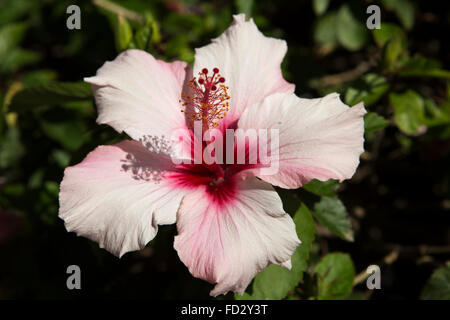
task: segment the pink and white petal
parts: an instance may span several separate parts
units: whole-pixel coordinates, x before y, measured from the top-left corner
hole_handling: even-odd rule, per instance
[[[253,177],[246,180],[237,180],[233,190],[227,190],[228,197],[221,197],[217,194],[208,192],[206,188],[201,188],[187,195],[183,200],[177,215],[177,222],[178,234],[175,238],[174,246],[180,258],[194,276],[218,285],[210,292],[214,296],[234,291],[242,295],[252,278],[270,263],[279,264],[289,268],[289,261],[291,256],[300,242],[297,236],[294,223],[290,216],[284,212],[281,200],[276,191],[268,184]]]
[[[364,122],[363,117],[366,112],[362,103],[350,108],[341,101],[338,94],[333,93],[319,99],[304,99],[291,94],[275,94],[265,99],[262,103],[254,105],[246,109],[238,123],[238,128],[273,129],[279,129],[279,156],[273,156],[271,160],[273,168],[279,168],[276,173],[265,175],[259,168],[255,174],[265,181],[284,188],[297,188],[307,183],[314,178],[323,181],[330,179],[337,179],[341,181],[352,177],[359,163],[359,157],[364,150]],[[276,150],[272,150],[272,155],[276,155]]]
[[[104,248],[115,255],[120,257],[127,252],[141,249],[156,235],[159,224],[175,224],[177,211],[184,193],[172,187],[169,182],[164,180],[164,174],[172,168],[171,160],[165,156],[150,153],[140,143],[133,141],[124,141],[118,144],[109,146],[100,146],[90,153],[80,164],[66,168],[60,188],[59,200],[60,204],[59,215],[64,221],[67,229],[99,243],[100,247]]]
[[[98,124],[108,124],[120,133],[124,131],[136,141],[145,136],[170,136],[171,131],[185,127],[185,119],[179,101],[187,73],[193,73],[185,62],[178,61],[170,63],[155,59],[151,54],[141,50],[127,50],[122,53],[113,61],[105,63],[97,72],[96,76],[83,79],[87,82],[92,84],[99,114],[97,120]]]
[[[211,44],[196,49],[195,53],[194,76],[204,68],[208,68],[211,71],[215,66],[226,79],[225,85],[229,85],[230,101],[230,111],[226,119],[228,123],[237,119],[246,107],[263,100],[267,96],[276,92],[294,92],[295,86],[285,81],[282,76],[281,63],[287,51],[286,41],[264,36],[258,29],[252,19],[245,21],[245,14],[241,14],[233,16],[233,23],[220,37],[213,39]]]

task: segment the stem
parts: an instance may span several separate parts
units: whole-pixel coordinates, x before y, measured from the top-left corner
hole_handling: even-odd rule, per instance
[[[92,0],[93,4],[97,6],[117,14],[118,15],[133,21],[141,23],[145,23],[145,17],[133,11],[111,2],[107,0]]]

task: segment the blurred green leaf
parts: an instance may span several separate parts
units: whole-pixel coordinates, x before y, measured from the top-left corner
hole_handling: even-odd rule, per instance
[[[374,112],[368,112],[364,117],[364,124],[365,132],[367,133],[379,130],[384,128],[389,125],[389,121],[383,117]]]
[[[45,173],[43,168],[39,168],[29,177],[28,182],[28,188],[31,189],[35,189],[41,187],[43,179]]]
[[[8,54],[11,49],[18,45],[24,36],[27,29],[26,23],[13,23],[2,26],[0,29],[0,56],[2,59]]]
[[[352,106],[358,103],[363,102],[366,107],[371,105],[378,101],[381,97],[385,94],[389,87],[389,85],[385,77],[374,73],[370,73],[363,76],[362,80],[347,89],[345,96],[345,100],[348,105]]]
[[[315,230],[314,223],[310,212],[306,206],[302,204],[294,216],[294,220],[297,234],[302,243],[296,250],[292,256],[292,266],[291,271],[285,268],[277,265],[270,265],[258,274],[253,281],[253,290],[252,294],[245,293],[241,296],[236,295],[235,298],[241,300],[254,300],[281,299],[285,298],[289,291],[293,290],[302,279],[303,273],[306,269],[312,242],[313,242]]]
[[[394,107],[394,119],[396,124],[400,130],[407,134],[411,135],[416,133],[419,129],[422,124],[423,126],[425,122],[424,107],[424,100],[419,94],[412,90],[409,90],[403,93],[391,93],[389,96],[390,102]]]
[[[426,126],[436,126],[450,124],[450,101],[445,101],[439,106],[436,105],[432,99],[424,99],[425,111],[429,115],[425,120]]]
[[[3,130],[3,128],[6,124],[6,114],[7,110],[5,110],[5,99],[4,95],[0,90],[0,137]],[[1,137],[0,140],[1,142]]]
[[[52,151],[51,158],[52,159],[61,167],[64,168],[68,166],[70,162],[70,159],[71,157],[69,153],[63,150],[59,150],[57,149]]]
[[[15,94],[9,107],[10,110],[18,112],[38,106],[43,105],[53,105],[73,101],[88,100],[93,98],[91,87],[88,83],[82,82],[50,82],[30,87],[22,90]]]
[[[10,166],[16,162],[22,157],[25,152],[25,149],[20,139],[20,130],[16,127],[8,128],[4,136],[0,138],[0,168],[6,168]]]
[[[319,222],[325,226],[332,232],[339,236],[341,238],[347,241],[354,241],[353,230],[349,218],[348,213],[344,205],[337,197],[323,196],[319,202],[314,203],[313,213],[314,217],[316,217]]]
[[[10,183],[2,187],[2,193],[12,196],[18,196],[22,195],[25,191],[26,189],[24,185],[20,183]]]
[[[323,14],[327,9],[329,5],[330,0],[313,0],[313,2],[312,3],[314,12],[319,16]]]
[[[27,64],[33,63],[39,60],[40,57],[38,53],[22,49],[17,46],[23,38],[27,29],[27,23],[11,23],[0,28],[0,73],[7,73],[12,72]]]
[[[7,73],[16,71],[23,66],[37,62],[40,60],[40,55],[36,52],[25,50],[19,48],[15,48],[10,51],[0,63],[0,73]]]
[[[59,189],[59,184],[53,181],[47,181],[44,183],[44,187],[47,192],[52,195],[56,198],[58,197]]]
[[[314,26],[314,41],[318,44],[324,46],[334,46],[338,44],[336,29],[337,17],[337,12],[330,12],[321,17],[318,18]]]
[[[181,60],[190,63],[194,62],[194,50],[190,47],[189,42],[189,38],[187,34],[179,34],[174,36],[171,41],[167,43],[166,50],[167,55]]]
[[[450,79],[450,71],[442,69],[442,64],[437,60],[429,58],[424,57],[419,55],[415,55],[415,56],[409,59],[398,73],[399,76],[410,77],[418,77],[416,76],[425,77],[436,77],[441,78]]]
[[[134,40],[135,48],[147,51],[149,52],[150,50],[150,44],[152,36],[152,26],[150,25],[145,25],[137,30],[134,36]]]
[[[142,26],[138,27],[138,28],[134,35],[133,40],[128,46],[130,48],[135,48],[143,50],[150,52],[151,47],[151,43],[157,43],[160,39],[159,28],[156,21],[153,17],[150,12],[145,12],[145,22]]]
[[[131,27],[127,20],[127,19],[120,15],[117,15],[117,18],[115,26],[115,35],[116,45],[117,49],[119,52],[127,49],[132,39],[133,35]]]
[[[253,8],[254,4],[254,0],[236,0],[234,1],[237,11],[237,13],[243,13],[245,14],[247,18],[252,17]]]
[[[332,300],[345,299],[351,294],[353,286],[353,282],[355,275],[354,265],[349,255],[341,253],[331,253],[322,258],[314,270],[318,277],[318,291],[317,298],[320,300]]]
[[[27,73],[22,76],[22,80],[24,87],[28,87],[48,82],[53,81],[57,78],[57,74],[55,71],[46,69],[42,69],[40,70],[32,71]]]
[[[406,49],[405,43],[403,41],[400,37],[396,37],[389,40],[384,48],[383,53],[383,70],[390,72],[396,72],[400,68],[407,62],[408,56],[408,52]]]
[[[150,41],[153,43],[158,43],[161,41],[161,37],[159,24],[158,22],[151,13],[152,12],[146,11],[144,14],[146,23],[147,25],[151,25],[152,29],[152,35]]]
[[[2,0],[2,4],[3,8],[7,8],[7,10],[0,10],[0,25],[3,25],[13,21],[29,12],[33,12],[30,9],[36,4],[32,1],[26,0]]]
[[[397,16],[404,27],[408,30],[412,29],[414,24],[415,14],[415,9],[413,4],[408,0],[382,0],[383,5],[389,10],[394,11]]]
[[[373,34],[374,40],[378,47],[383,48],[382,57],[382,61],[383,69],[389,72],[395,71],[403,65],[407,60],[408,55],[407,44],[407,40],[406,35],[401,28],[394,24],[386,23],[382,23],[380,29],[374,29]]]
[[[410,152],[412,145],[412,139],[405,135],[399,132],[395,135],[397,141],[401,147],[403,152],[408,153]]]
[[[335,25],[337,32],[337,38],[339,42],[342,46],[348,50],[353,51],[361,49],[367,41],[368,37],[368,32],[366,27],[359,19],[355,18],[349,6],[344,4],[338,11],[336,25]]]
[[[406,35],[402,29],[398,26],[394,24],[390,23],[385,23],[383,22],[380,29],[374,29],[373,32],[373,36],[374,40],[378,47],[382,47],[389,41],[394,38],[400,38],[402,42],[406,45],[407,40]]]
[[[61,117],[55,118],[48,116],[43,116],[40,121],[42,128],[43,132],[49,137],[54,140],[58,142],[65,148],[69,150],[73,151],[79,148],[84,142],[86,137],[85,138],[86,129],[83,123],[74,120],[69,117],[65,119]]]
[[[421,299],[428,300],[450,300],[450,262],[447,262],[445,266],[440,268],[435,271],[427,282],[423,290],[421,295]]]
[[[337,180],[331,179],[330,179],[326,181],[320,181],[316,179],[313,179],[307,184],[303,186],[303,190],[304,189],[314,194],[321,196],[333,196],[337,193],[336,192],[339,187],[339,183]]]

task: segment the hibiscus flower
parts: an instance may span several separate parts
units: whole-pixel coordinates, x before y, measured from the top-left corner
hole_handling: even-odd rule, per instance
[[[330,179],[344,180],[352,177],[359,163],[359,157],[363,150],[363,104],[349,107],[340,101],[338,94],[330,94],[320,99],[303,99],[294,95],[294,86],[283,79],[280,65],[287,50],[285,41],[264,36],[252,21],[242,15],[235,15],[232,25],[210,44],[196,50],[193,69],[184,62],[164,62],[143,51],[129,50],[122,53],[112,62],[106,62],[94,76],[84,80],[92,84],[98,110],[98,124],[107,124],[133,138],[114,145],[96,147],[80,164],[66,168],[60,190],[60,215],[67,229],[99,243],[101,247],[120,257],[127,252],[141,249],[156,236],[158,225],[176,224],[178,233],[173,243],[181,260],[194,276],[216,284],[210,294],[214,296],[232,291],[242,294],[255,275],[271,263],[291,268],[290,257],[300,244],[292,218],[283,209],[282,201],[272,185],[289,189],[298,188],[315,178],[322,181]],[[263,164],[179,163],[173,160],[178,152],[169,138],[173,132],[184,132],[188,139],[182,150],[194,142],[193,121],[203,121],[203,131],[213,127],[223,133],[228,129],[277,129],[279,142],[276,158],[269,158],[278,167],[275,173],[265,174]],[[247,145],[247,151],[257,146]],[[208,146],[202,141],[202,149]]]

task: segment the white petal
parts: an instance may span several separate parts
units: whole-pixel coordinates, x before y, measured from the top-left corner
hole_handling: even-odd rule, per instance
[[[124,131],[134,139],[138,140],[144,136],[149,135],[160,137],[164,135],[168,137],[173,130],[185,127],[185,119],[181,112],[181,105],[179,101],[186,76],[186,72],[191,72],[186,62],[179,62],[167,63],[159,60],[155,60],[153,56],[141,50],[127,50],[119,55],[114,61],[106,62],[97,72],[96,76],[84,79],[85,81],[92,84],[99,114],[96,122],[102,124],[108,124],[119,132]]]
[[[278,172],[266,175],[261,171],[256,173],[260,178],[272,184],[285,188],[297,188],[307,183],[314,178],[322,181],[330,179],[337,179],[341,181],[352,177],[359,163],[359,156],[363,152],[364,136],[364,122],[363,117],[366,112],[362,103],[350,108],[340,101],[339,95],[334,93],[320,99],[301,99],[292,94],[275,94],[265,99],[262,103],[254,105],[246,109],[238,123],[238,127],[244,129],[252,128],[257,129],[279,129],[279,159],[272,159],[272,167],[278,168]]]
[[[174,246],[182,260],[194,276],[217,284],[210,294],[216,296],[232,290],[242,295],[252,278],[270,263],[279,264],[289,268],[289,261],[291,256],[300,242],[297,236],[294,223],[290,216],[283,211],[281,199],[270,185],[254,177],[246,180],[238,180],[233,188],[223,191],[231,197],[222,197],[215,193],[211,194],[205,189],[199,189],[184,198],[180,207],[177,219],[178,234],[175,238]]]
[[[99,243],[100,247],[104,248],[117,256],[121,256],[125,253],[143,248],[156,235],[158,224],[171,224],[176,222],[176,212],[184,194],[164,180],[164,173],[171,169],[171,159],[153,154],[146,150],[140,143],[133,141],[125,141],[116,145],[108,146],[100,146],[90,153],[80,164],[66,168],[59,197],[60,205],[59,216],[64,220],[67,230],[76,232],[79,236],[83,236]]]
[[[220,74],[226,78],[225,85],[228,85],[231,98],[230,105],[230,110],[227,120],[231,122],[237,119],[246,107],[263,100],[267,96],[276,92],[294,92],[295,86],[285,81],[282,76],[281,63],[287,51],[287,46],[285,41],[273,38],[265,37],[258,29],[252,19],[245,21],[245,14],[235,15],[232,24],[219,38],[213,39],[212,43],[196,50],[195,57],[194,76],[204,68],[211,70],[215,67],[219,68]]]

